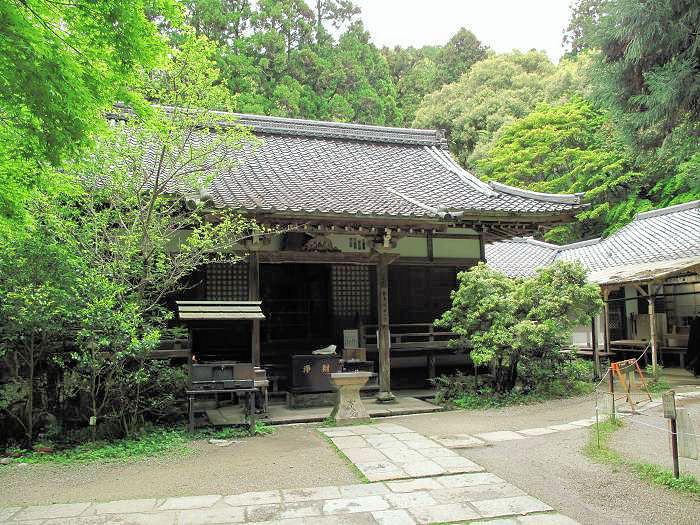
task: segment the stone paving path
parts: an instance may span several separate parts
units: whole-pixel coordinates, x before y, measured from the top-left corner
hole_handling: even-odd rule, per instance
[[[518,440],[566,431],[589,427],[595,424],[597,418],[591,417],[566,423],[544,427],[538,427],[512,431],[512,430],[495,431],[471,435],[467,434],[436,435],[430,436],[431,440],[442,446],[452,449],[468,448],[486,446],[499,442]],[[618,417],[629,417],[635,414],[629,410],[629,405],[623,401],[617,401]],[[659,406],[663,401],[656,400],[649,402],[645,402],[636,409],[637,414]],[[700,391],[694,391],[676,394],[676,399],[680,400],[700,397]],[[610,416],[604,413],[605,407],[601,406],[598,419],[602,422]],[[601,395],[601,405],[603,400]]]
[[[383,423],[378,424],[320,429],[372,482],[341,486],[331,486],[303,489],[271,490],[231,495],[212,495],[89,503],[58,504],[43,506],[0,508],[0,523],[19,525],[51,524],[82,525],[201,525],[251,523],[261,525],[319,525],[323,524],[374,525],[412,525],[438,523],[467,522],[473,525],[575,525],[575,521],[554,511],[551,507],[440,444],[400,425]]]
[[[0,523],[19,525],[37,524],[114,525],[140,524],[153,525],[190,525],[256,523],[260,525],[305,525],[338,524],[408,525],[465,521],[473,525],[485,524],[484,520],[499,518],[498,525],[577,525],[573,520],[553,512],[549,506],[493,474],[480,472],[335,487],[331,486],[306,489],[275,490],[226,496],[216,495],[118,501],[103,503],[83,503],[0,509]]]
[[[460,473],[479,472],[483,470],[480,466],[426,437],[405,427],[389,423],[320,429],[357,468],[371,481],[381,481]]]

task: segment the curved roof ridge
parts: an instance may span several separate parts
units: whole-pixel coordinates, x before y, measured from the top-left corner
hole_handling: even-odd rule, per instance
[[[430,153],[441,165],[459,177],[461,181],[467,184],[478,191],[492,197],[498,197],[499,193],[495,191],[487,184],[479,179],[469,172],[465,170],[455,162],[450,154],[434,146],[429,147],[425,147]]]
[[[543,241],[537,240],[532,237],[515,237],[509,240],[513,242],[527,243],[533,245],[549,248],[555,250],[559,250],[562,246]],[[508,242],[508,240],[504,241],[499,242]]]
[[[700,200],[695,200],[684,203],[671,206],[638,213],[635,216],[635,220],[644,219],[661,216],[682,211],[698,208],[700,208]]]
[[[582,193],[570,194],[557,194],[531,191],[511,186],[495,181],[489,181],[489,185],[494,189],[501,192],[528,198],[531,198],[548,202],[564,203],[569,204],[581,204],[581,199]]]
[[[213,117],[222,116],[222,122],[215,122],[212,117],[212,125],[222,126],[241,125],[249,127],[254,131],[260,133],[316,137],[321,138],[341,139],[383,143],[394,143],[411,145],[438,146],[444,142],[444,133],[438,130],[415,128],[406,128],[326,121],[248,114],[210,110],[206,112]],[[134,111],[123,105],[114,105],[118,112],[107,117],[125,119]],[[195,113],[202,110],[183,108],[176,108],[172,106],[156,106],[167,112],[176,110],[187,113]]]
[[[563,251],[571,249],[579,248],[593,245],[602,242],[604,238],[598,237],[599,238],[594,238],[564,245],[559,245],[558,247],[559,251]]]

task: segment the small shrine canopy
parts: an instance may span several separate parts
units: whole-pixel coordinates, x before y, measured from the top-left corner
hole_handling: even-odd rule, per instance
[[[667,261],[656,261],[624,266],[618,266],[595,271],[589,274],[588,280],[602,286],[611,287],[626,284],[637,284],[660,281],[682,274],[691,273],[700,273],[700,254],[698,256]]]
[[[186,321],[212,321],[235,320],[259,320],[266,319],[261,309],[261,301],[177,301],[178,313],[180,319]]]

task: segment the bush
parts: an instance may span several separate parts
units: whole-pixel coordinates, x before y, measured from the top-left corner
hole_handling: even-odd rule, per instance
[[[573,359],[562,353],[562,359],[555,363],[548,363],[546,367],[541,363],[519,363],[519,384],[509,392],[498,392],[493,386],[491,375],[468,376],[460,372],[450,376],[437,377],[434,382],[437,389],[436,400],[441,403],[449,402],[462,408],[486,408],[529,403],[584,394],[592,391],[592,363],[581,359]]]
[[[524,279],[511,279],[481,263],[467,271],[459,274],[459,287],[451,295],[452,307],[435,323],[456,333],[459,338],[450,342],[453,347],[467,352],[475,366],[490,365],[493,375],[489,386],[500,394],[510,393],[520,383],[526,390],[537,388],[543,381],[549,383],[551,377],[564,373],[566,356],[561,352],[569,346],[572,327],[588,322],[602,306],[598,285],[587,283],[585,269],[578,263],[559,262],[547,268],[539,270],[535,276]]]

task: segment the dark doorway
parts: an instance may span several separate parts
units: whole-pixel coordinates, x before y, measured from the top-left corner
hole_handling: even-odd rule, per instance
[[[389,316],[391,324],[418,323],[431,323],[450,307],[450,292],[456,288],[456,269],[452,267],[414,266],[397,266],[389,266],[389,295],[390,301]]]
[[[330,266],[321,264],[263,264],[260,268],[260,276],[261,298],[266,318],[261,324],[262,342],[275,343],[286,341],[302,341],[311,350],[314,344],[328,341],[332,333],[332,324],[330,302]]]

